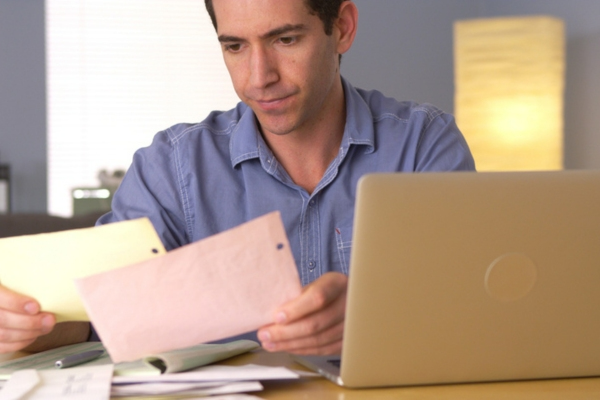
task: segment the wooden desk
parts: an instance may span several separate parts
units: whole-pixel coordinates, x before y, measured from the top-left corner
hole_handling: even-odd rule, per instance
[[[409,387],[370,389],[344,389],[323,378],[303,378],[299,380],[263,382],[265,390],[251,394],[267,400],[287,399],[348,400],[400,400],[404,399],[417,400],[439,399],[448,400],[565,400],[600,399],[600,377],[596,378],[565,379],[511,382]],[[242,365],[250,363],[273,366],[284,366],[294,369],[307,370],[292,360],[290,356],[284,353],[268,353],[260,350],[249,353],[221,362],[226,365]],[[117,399],[126,400],[134,400],[182,399],[186,397],[122,397]],[[0,360],[6,360],[25,355],[25,353],[0,354]]]
[[[308,399],[363,400],[413,399],[424,400],[430,399],[459,400],[494,400],[499,399],[522,400],[542,400],[566,399],[570,400],[589,399],[600,399],[600,377],[598,378],[566,379],[494,383],[429,386],[371,389],[344,389],[324,379],[314,378],[306,378],[299,381],[269,382],[263,382],[265,390],[254,394],[259,397],[266,399]],[[265,365],[290,367],[294,369],[305,369],[283,353],[269,353],[259,350],[251,353],[239,356],[225,362],[223,364],[236,365],[251,363]]]

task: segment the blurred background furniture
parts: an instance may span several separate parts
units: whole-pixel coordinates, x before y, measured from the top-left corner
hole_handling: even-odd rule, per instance
[[[11,209],[10,205],[10,166],[6,164],[0,164],[0,214],[5,214],[9,213]]]
[[[45,214],[12,214],[0,215],[0,238],[15,236],[52,232],[89,227],[94,227],[96,220],[104,213],[100,212],[94,212],[66,218]]]

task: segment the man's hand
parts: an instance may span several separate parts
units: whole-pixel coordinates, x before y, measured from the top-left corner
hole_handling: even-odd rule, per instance
[[[55,324],[55,318],[53,314],[44,312],[40,312],[40,306],[37,301],[27,296],[22,295],[0,285],[0,353],[6,353],[20,350],[33,343],[37,338],[50,332],[53,328]]]
[[[261,328],[258,332],[258,337],[264,349],[268,351],[284,351],[296,354],[340,354],[342,348],[343,330],[348,279],[344,274],[331,272],[323,275],[312,283],[306,286],[300,296],[284,305],[276,311],[274,318],[274,324]]]

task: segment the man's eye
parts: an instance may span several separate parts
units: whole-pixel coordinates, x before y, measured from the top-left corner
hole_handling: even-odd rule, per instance
[[[283,37],[279,38],[279,40],[282,44],[287,45],[293,44],[296,40],[294,37]]]
[[[237,44],[228,44],[224,46],[225,50],[231,52],[237,52],[241,49],[241,45],[236,43]]]

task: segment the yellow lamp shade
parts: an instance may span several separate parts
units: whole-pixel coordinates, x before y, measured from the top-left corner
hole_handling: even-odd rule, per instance
[[[481,171],[524,170],[554,170],[563,168],[563,109],[565,61],[564,23],[559,19],[543,16],[498,18],[457,21],[454,27],[455,79],[455,112],[458,125],[464,133],[475,158],[477,169]]]

